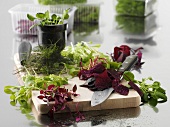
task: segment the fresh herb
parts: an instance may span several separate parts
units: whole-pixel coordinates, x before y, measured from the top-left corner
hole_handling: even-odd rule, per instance
[[[34,16],[33,16],[29,14],[27,14],[27,18],[31,21],[39,20],[38,21],[40,22],[38,23],[37,23],[30,27],[30,29],[34,27],[35,26],[40,25],[44,26],[45,25],[53,25],[62,24],[65,22],[63,21],[69,18],[69,13],[68,15],[69,9],[65,9],[67,10],[64,10],[62,16],[61,16],[54,14],[53,13],[50,17],[50,14],[48,10],[44,13],[37,13],[35,18]]]
[[[50,5],[63,4],[74,4],[81,3],[85,3],[88,1],[86,0],[38,0],[38,3],[44,5]]]
[[[112,60],[111,59],[109,55],[106,55],[98,51],[98,48],[101,46],[97,44],[93,45],[90,46],[87,42],[78,42],[76,45],[66,46],[64,50],[61,52],[61,56],[58,56],[57,48],[55,44],[54,44],[49,47],[38,46],[38,47],[33,49],[33,52],[35,52],[31,54],[29,59],[26,61],[24,66],[26,67],[31,74],[34,74],[34,70],[37,74],[41,74],[45,75],[52,74],[59,75],[65,74],[72,77],[77,76],[80,69],[80,60],[82,63],[84,67],[85,65],[87,69],[91,59],[94,60],[98,55],[98,57],[107,59],[108,63],[107,67],[108,66],[114,67],[120,65],[116,62],[108,62]],[[19,70],[23,71],[26,71],[24,67],[23,67]]]
[[[146,78],[143,78],[142,81],[135,81],[137,82],[135,83],[140,85],[140,89],[142,90],[144,94],[142,98],[142,102],[146,103],[150,103],[148,104],[155,107],[158,103],[166,102],[167,100],[166,91],[161,87],[161,83],[157,81],[152,81],[154,80],[150,77]],[[147,83],[147,81],[151,81],[151,83]]]
[[[108,67],[106,68],[118,68],[121,64],[122,63],[113,62],[109,61],[111,60],[109,56],[102,53],[97,50],[100,46],[101,45],[91,45],[91,47],[88,43],[84,42],[80,42],[73,46],[67,46],[61,53],[63,57],[62,58],[58,58],[56,52],[57,49],[55,45],[53,45],[50,47],[38,47],[33,50],[34,53],[31,54],[29,59],[27,60],[22,68],[19,68],[19,71],[23,71],[27,73],[23,78],[24,86],[7,86],[3,89],[7,94],[11,94],[11,104],[15,106],[17,102],[21,103],[23,102],[24,103],[28,101],[28,100],[31,96],[31,91],[34,90],[46,89],[49,85],[53,84],[57,86],[60,86],[68,83],[68,76],[70,76],[74,77],[78,75],[80,68],[80,62],[84,67],[85,69],[89,68],[89,63],[91,63],[91,66],[98,63],[90,62],[92,60],[98,61],[94,59],[99,56],[102,57],[98,60],[103,61],[104,60],[108,61],[108,63],[104,65]],[[37,76],[39,75],[45,75],[43,76]]]
[[[27,104],[30,98],[31,98],[32,90],[35,90],[46,89],[49,85],[54,84],[56,86],[60,86],[64,84],[68,84],[68,80],[67,78],[55,75],[41,76],[32,75],[28,74],[29,75],[25,75],[23,78],[24,85],[22,86],[6,86],[4,87],[4,91],[6,94],[10,94],[10,98],[11,102],[10,103],[12,106],[16,106],[17,102],[18,103],[23,106]]]
[[[58,48],[56,44],[51,44],[51,45],[47,47],[45,46],[40,46],[40,45],[34,48],[33,51],[34,53],[31,54],[29,59],[26,61],[24,66],[26,67],[31,74],[34,74],[34,70],[37,74],[49,75],[47,74],[54,74],[58,75],[60,74],[67,73],[66,70],[67,67],[66,64],[71,65],[69,64],[73,65],[74,63],[68,59],[64,59],[63,56],[62,58],[58,52]],[[25,68],[23,67],[22,66],[21,70],[25,71]]]
[[[126,77],[125,79],[130,82],[128,84],[133,87],[134,84],[137,84],[139,87],[141,91],[137,90],[139,94],[140,93],[142,92],[141,101],[144,103],[150,103],[148,104],[154,107],[159,103],[166,102],[167,100],[166,91],[161,87],[161,83],[157,81],[152,81],[154,80],[150,77],[146,78],[142,78],[142,80],[140,81],[135,79],[135,78],[134,74],[130,72],[126,72],[125,74],[124,72],[124,77]]]
[[[117,0],[118,4],[117,2],[116,9],[117,13],[123,15],[138,16],[145,16],[145,0]]]
[[[57,0],[57,3],[60,4],[73,4],[86,3],[88,1],[86,0]]]
[[[109,87],[113,87],[116,92],[123,95],[128,95],[129,88],[132,88],[138,92],[142,99],[142,102],[148,103],[152,106],[156,106],[160,102],[166,102],[167,100],[166,92],[161,86],[160,82],[151,80],[153,78],[143,78],[142,81],[136,80],[134,74],[131,72],[127,71],[122,74],[118,70],[121,65],[121,63],[125,60],[127,56],[134,54],[138,55],[138,61],[137,65],[141,66],[144,62],[141,62],[142,55],[141,51],[142,47],[135,50],[128,46],[124,45],[114,48],[114,52],[110,55],[106,55],[102,53],[97,50],[101,45],[93,45],[90,43],[82,42],[78,42],[75,46],[71,45],[66,47],[61,53],[62,57],[58,58],[57,57],[55,44],[45,50],[42,46],[38,47],[40,48],[33,50],[37,52],[32,53],[30,57],[30,62],[26,61],[24,67],[27,74],[23,77],[24,85],[22,86],[5,86],[3,91],[7,94],[10,94],[10,104],[14,106],[18,103],[24,107],[30,99],[32,90],[39,90],[42,95],[39,96],[39,98],[48,100],[46,102],[55,100],[55,104],[51,111],[59,111],[64,109],[68,109],[65,103],[72,100],[71,96],[75,96],[79,95],[75,93],[77,89],[76,84],[70,92],[61,86],[68,84],[68,77],[65,77],[63,74],[71,75],[73,77],[78,76],[82,80],[90,80],[88,79],[94,76],[95,80],[91,79],[90,82],[94,84],[97,89],[104,89]],[[55,72],[58,71],[57,74],[49,74],[49,70],[44,71],[43,69],[47,67],[51,68],[52,62],[55,66]],[[78,103],[76,106],[77,111],[76,113],[78,117],[76,117],[76,121],[84,120],[84,116],[78,111]],[[128,86],[121,84],[121,76],[128,82]],[[50,95],[51,98],[47,98],[46,94]],[[147,83],[147,81],[153,81],[153,83]],[[84,86],[89,87],[88,84],[84,84]],[[61,67],[63,70],[56,70]],[[50,64],[46,61],[52,61]],[[57,61],[53,59],[57,58]],[[40,65],[44,67],[42,69]],[[43,59],[43,64],[41,63]],[[40,70],[38,74],[38,69]]]
[[[86,87],[92,91],[105,89],[111,87],[113,87],[115,91],[116,92],[122,95],[128,95],[129,91],[129,88],[136,90],[141,97],[142,102],[147,103],[154,107],[156,106],[158,102],[166,102],[167,98],[165,90],[161,87],[160,86],[160,82],[156,81],[150,85],[145,82],[148,80],[153,81],[152,78],[145,78],[141,80],[143,81],[136,80],[134,75],[131,71],[126,71],[123,73],[118,72],[119,65],[118,68],[109,68],[108,68],[107,64],[107,60],[102,59],[102,62],[100,59],[96,58],[93,62],[92,59],[89,65],[89,68],[84,68],[82,63],[81,69],[79,73],[79,79],[84,80],[88,80],[84,83],[86,84],[81,85],[82,87]],[[126,58],[126,57],[131,55],[133,54],[137,54],[138,56],[138,61],[136,65],[140,65],[140,67],[143,63],[142,61],[141,63],[142,54],[140,50],[144,48],[141,47],[135,50],[126,45],[122,45],[119,47],[115,47],[114,49],[114,53],[111,55],[114,61],[116,61],[123,62]],[[129,83],[126,85],[122,85],[121,82],[121,78],[123,75],[123,79],[127,81]]]

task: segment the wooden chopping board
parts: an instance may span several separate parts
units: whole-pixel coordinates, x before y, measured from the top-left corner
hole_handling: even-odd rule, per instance
[[[121,95],[115,92],[116,93],[111,94],[111,96],[105,101],[97,106],[91,107],[91,99],[93,92],[86,88],[85,88],[78,86],[82,84],[86,81],[79,80],[78,77],[76,77],[74,78],[69,80],[69,85],[68,85],[65,87],[69,90],[73,89],[72,88],[75,84],[77,85],[77,89],[76,93],[79,94],[80,94],[80,96],[74,97],[73,101],[68,103],[69,106],[72,112],[76,111],[76,106],[78,102],[78,107],[79,111],[84,111],[97,110],[114,109],[119,108],[123,108],[136,107],[140,105],[141,101],[140,95],[134,90],[132,89],[130,89],[129,93],[127,96]],[[39,95],[39,91],[32,91],[32,100],[34,104],[36,109],[40,114],[44,114],[48,113],[48,112],[54,104],[54,102],[50,102],[50,103],[48,106],[47,103],[42,100],[38,99],[37,96]],[[19,63],[19,58],[18,54],[15,54],[14,57],[14,61],[17,68],[20,68],[21,66],[20,61]],[[23,84],[21,77],[25,74],[23,73],[19,73],[19,77],[18,78],[20,83]]]
[[[114,117],[114,120],[117,120],[121,118],[124,119],[131,118],[135,118],[139,116],[141,112],[140,106],[138,106],[138,107],[118,109],[98,110],[92,110],[89,112],[80,112],[85,116],[85,120],[82,121],[85,122],[91,122],[95,119],[98,120],[103,119],[112,120]],[[36,109],[34,104],[31,105],[32,109],[32,112],[34,116],[37,123],[41,125],[48,125],[53,122],[56,121],[62,122],[62,120],[65,121],[65,120],[69,120],[68,117],[68,113],[63,113],[57,114],[59,113],[54,114],[54,121],[52,121],[50,117],[48,116],[50,115],[44,114],[39,114],[41,113],[36,110],[38,109]]]

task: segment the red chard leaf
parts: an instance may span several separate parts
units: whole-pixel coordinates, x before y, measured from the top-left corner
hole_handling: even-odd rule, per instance
[[[45,92],[42,90],[40,90],[40,94],[43,94]]]
[[[114,50],[114,57],[115,61],[118,59],[120,54],[118,53],[120,53],[119,50],[120,50],[119,47],[115,47]]]
[[[102,73],[105,69],[105,68],[102,62],[98,64],[90,69],[90,73],[92,74],[93,73]]]
[[[95,87],[99,89],[103,89],[108,88],[112,85],[112,81],[108,75],[107,71],[106,69],[103,73],[99,74],[94,74],[95,80]]]
[[[52,90],[55,86],[56,85],[49,85],[48,88],[48,90]]]
[[[78,86],[74,85],[73,90],[73,92],[76,92],[77,91],[77,87]]]
[[[89,70],[84,69],[80,70],[80,72],[78,74],[79,79],[82,80],[87,80],[91,75]]]
[[[129,91],[129,88],[123,85],[120,84],[113,89],[118,93],[122,95],[128,95]]]
[[[114,88],[118,86],[120,82],[121,81],[114,79],[116,80],[112,80],[112,87]]]
[[[45,97],[43,95],[39,95],[38,97],[39,99],[43,99]]]
[[[143,92],[141,90],[134,82],[130,81],[129,82],[128,84],[135,90],[136,90],[141,97],[143,96]]]

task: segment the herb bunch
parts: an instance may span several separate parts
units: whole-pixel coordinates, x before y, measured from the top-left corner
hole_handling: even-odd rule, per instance
[[[64,77],[55,75],[41,76],[34,75],[28,74],[23,77],[23,79],[24,85],[14,86],[6,86],[4,87],[4,91],[6,94],[10,94],[10,104],[15,107],[18,102],[21,106],[23,106],[27,105],[28,102],[31,97],[32,91],[32,90],[36,90],[47,89],[49,85],[54,84],[52,85],[58,86],[62,86],[64,84],[68,84],[68,79]]]
[[[144,16],[145,14],[145,1],[131,0],[117,0],[118,2],[116,6],[116,10],[118,14],[124,15],[135,16]]]
[[[148,104],[154,107],[159,103],[162,103],[167,101],[167,98],[165,89],[162,88],[161,83],[157,81],[152,81],[154,80],[150,77],[146,78],[143,78],[142,81],[139,81],[135,80],[136,84],[139,84],[141,91],[142,89],[143,94],[142,99],[141,97],[143,103],[150,103]],[[149,81],[151,81],[150,83],[146,83]]]
[[[131,86],[137,85],[140,89],[141,93],[142,91],[141,102],[142,100],[143,104],[146,103],[150,104],[149,105],[154,107],[157,106],[158,103],[162,103],[167,101],[167,97],[166,92],[162,87],[160,82],[158,81],[153,81],[152,77],[144,78],[142,78],[141,82],[140,80],[136,80],[134,75],[133,73],[128,71],[124,73],[124,79],[130,83],[127,83]],[[138,91],[135,87],[133,88]]]
[[[88,42],[78,42],[76,45],[66,46],[64,50],[62,50],[61,55],[62,56],[58,56],[57,48],[55,44],[53,44],[49,47],[38,46],[37,48],[33,49],[33,52],[35,52],[31,54],[29,59],[26,61],[24,66],[26,67],[31,74],[34,74],[34,70],[37,74],[50,75],[48,74],[62,75],[74,77],[77,76],[80,69],[80,61],[87,69],[90,63],[90,60],[94,60],[97,57],[103,58],[107,60],[108,61],[107,66],[109,67],[118,68],[121,64],[122,63],[112,62],[109,55],[106,55],[98,51],[98,48],[101,46],[97,44],[89,46],[91,42],[87,43]],[[25,68],[21,68],[21,71],[26,71]]]
[[[31,26],[30,29],[34,27],[35,26],[40,25],[44,26],[45,25],[53,25],[62,24],[65,22],[63,21],[69,18],[69,14],[67,13],[69,13],[69,9],[65,9],[67,10],[64,10],[62,16],[61,16],[54,14],[53,13],[50,17],[50,14],[48,10],[44,13],[37,13],[35,17],[30,14],[27,14],[27,18],[31,21],[35,21],[36,20],[40,22],[38,23],[37,23]]]

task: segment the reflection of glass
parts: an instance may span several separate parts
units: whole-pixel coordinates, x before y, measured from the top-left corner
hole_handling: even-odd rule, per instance
[[[78,42],[83,41],[87,42],[91,41],[95,43],[96,42],[101,43],[102,39],[99,31],[99,25],[95,23],[75,23],[74,25],[74,29],[73,33],[74,31],[74,36],[75,42]]]
[[[76,23],[78,24],[74,24],[74,32],[76,35],[80,35],[85,36],[95,33],[97,33],[95,34],[99,33],[98,27],[99,28],[98,24],[84,23]]]
[[[138,35],[140,39],[141,38],[145,39],[150,38],[154,34],[158,27],[155,13],[151,14],[145,17],[128,16],[117,15],[115,16],[115,20],[117,23],[116,30],[120,32],[125,35],[129,36],[129,38],[136,38]]]
[[[157,26],[156,21],[156,16],[152,14],[146,17],[139,17],[129,16],[125,16],[117,15],[115,18],[115,19],[118,24],[118,29],[121,29],[124,33],[131,34],[141,34],[148,33],[149,31]]]
[[[125,42],[129,43],[140,44],[141,44],[141,43],[145,45],[146,44],[147,45],[151,45],[152,46],[156,45],[156,43],[153,39],[153,37],[149,37],[151,38],[147,38],[146,40],[141,39],[143,40],[139,39],[127,38],[125,38]]]
[[[99,22],[100,10],[100,4],[79,4],[75,5],[77,6],[77,11],[75,12],[74,21],[76,23],[97,23]]]

